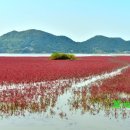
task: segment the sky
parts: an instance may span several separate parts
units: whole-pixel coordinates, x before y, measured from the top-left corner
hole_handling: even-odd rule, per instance
[[[76,41],[84,41],[96,35],[102,35],[110,37],[120,37],[126,40],[130,40],[130,0],[0,0],[0,35],[4,34],[11,31],[15,30],[19,31],[31,29],[36,29],[51,33],[57,35],[64,35],[69,37]]]

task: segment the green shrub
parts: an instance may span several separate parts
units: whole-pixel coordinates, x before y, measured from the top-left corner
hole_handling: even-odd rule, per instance
[[[77,58],[72,54],[68,54],[55,52],[55,53],[52,54],[50,58],[50,59],[55,60],[75,60]]]

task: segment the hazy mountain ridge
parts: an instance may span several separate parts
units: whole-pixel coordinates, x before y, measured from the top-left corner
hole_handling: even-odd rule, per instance
[[[130,41],[126,41],[120,38],[111,38],[99,35],[89,39],[83,42],[76,42],[69,38],[65,36],[58,36],[45,32],[38,30],[30,29],[32,30],[23,31],[19,32],[17,31],[13,31],[8,33],[1,36],[0,37],[0,53],[47,53],[58,52],[77,53],[130,53]]]

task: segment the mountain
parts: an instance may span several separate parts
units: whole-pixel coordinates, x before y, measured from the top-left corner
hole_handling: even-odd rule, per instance
[[[38,30],[30,29],[32,30],[23,31],[19,32],[17,31],[13,31],[8,33],[1,36],[0,37],[0,53],[48,53],[57,52],[76,53],[130,53],[130,41],[126,41],[120,38],[111,38],[103,36],[96,36],[87,40],[83,42],[76,42],[69,38],[65,36],[58,36],[45,32]]]

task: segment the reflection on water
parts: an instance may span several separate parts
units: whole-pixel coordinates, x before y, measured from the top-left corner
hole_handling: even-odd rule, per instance
[[[7,87],[6,89],[0,90],[0,110],[1,122],[0,127],[6,130],[5,126],[6,122],[10,128],[15,129],[14,126],[18,126],[21,130],[24,126],[24,129],[32,130],[35,129],[44,129],[48,130],[65,129],[67,130],[72,129],[76,130],[81,129],[85,130],[87,128],[94,130],[98,128],[101,130],[108,128],[114,130],[119,129],[122,124],[124,129],[128,130],[129,126],[130,116],[130,109],[124,107],[118,108],[113,108],[113,101],[119,99],[123,101],[130,101],[130,96],[120,96],[121,94],[117,91],[113,92],[101,90],[99,86],[93,86],[89,87],[85,86],[81,88],[76,88],[70,86],[77,82],[81,80],[77,79],[69,79],[71,80],[66,80],[51,82],[32,84],[27,85],[19,87],[9,88]]]

